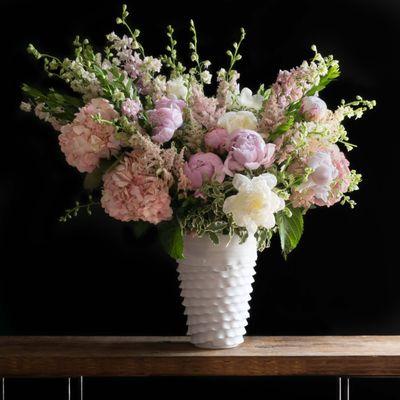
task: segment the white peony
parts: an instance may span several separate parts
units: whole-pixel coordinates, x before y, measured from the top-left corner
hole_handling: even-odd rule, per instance
[[[233,186],[238,190],[238,194],[226,198],[223,207],[223,211],[227,214],[232,214],[233,219],[236,224],[241,227],[245,227],[250,234],[254,234],[260,226],[269,229],[274,227],[276,223],[274,214],[284,208],[285,204],[284,200],[277,195],[272,189],[276,186],[277,181],[275,176],[269,173],[266,173],[251,179],[241,174],[235,174],[233,181]]]
[[[255,116],[252,112],[248,111],[240,111],[236,112],[232,111],[224,114],[219,118],[218,122],[218,126],[226,129],[228,133],[232,133],[234,131],[238,129],[247,129],[255,131],[257,130],[257,120]]]
[[[253,95],[252,91],[248,88],[246,87],[242,89],[242,90],[239,97],[238,96],[238,101],[239,105],[250,109],[253,109],[257,111],[261,109],[264,99],[262,95],[258,94]]]
[[[182,99],[185,100],[188,92],[188,90],[185,84],[183,77],[178,77],[167,82],[167,96],[170,98]]]

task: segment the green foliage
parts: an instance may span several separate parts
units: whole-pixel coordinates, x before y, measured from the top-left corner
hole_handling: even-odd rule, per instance
[[[176,48],[177,42],[173,37],[174,31],[173,27],[169,25],[167,28],[167,36],[169,39],[169,43],[166,48],[166,49],[169,54],[161,56],[161,60],[165,65],[171,69],[171,77],[176,77],[180,75],[185,71],[185,67],[178,61]]]
[[[95,190],[101,185],[102,181],[103,175],[108,171],[117,164],[115,159],[110,160],[102,159],[99,166],[92,172],[86,174],[84,180],[83,185],[86,190],[91,191]],[[117,161],[119,162],[119,158]]]
[[[74,117],[74,115],[82,105],[82,100],[72,96],[58,93],[53,89],[49,89],[47,93],[23,83],[22,90],[34,104],[44,103],[46,111],[59,120],[66,122],[70,122]]]
[[[303,217],[302,210],[298,208],[287,207],[287,208],[276,215],[279,233],[281,246],[284,257],[286,258],[289,253],[296,247],[299,242],[303,232]]]
[[[293,126],[295,122],[299,120],[300,116],[299,113],[301,104],[301,100],[294,102],[290,105],[286,111],[286,118],[284,122],[276,127],[274,131],[270,134],[269,138],[270,142],[275,140],[280,136],[288,131]]]
[[[230,62],[227,74],[229,80],[232,76],[233,69],[237,61],[241,60],[243,55],[239,54],[239,50],[242,43],[246,36],[246,33],[243,27],[240,30],[240,38],[238,42],[233,43],[233,53],[231,50],[227,50],[226,54],[227,54],[230,60]]]
[[[310,89],[306,94],[307,96],[311,96],[319,92],[324,89],[327,85],[340,76],[340,73],[339,64],[335,63],[335,64],[329,66],[328,71],[327,73],[320,78],[319,83]]]
[[[158,226],[158,235],[162,246],[167,253],[173,258],[178,260],[184,258],[183,232],[182,226],[180,224],[178,220],[175,217],[173,220],[165,222],[160,223]]]
[[[133,232],[134,235],[137,239],[142,237],[144,235],[150,230],[153,225],[148,222],[142,221],[135,221],[131,223],[131,224]]]
[[[133,40],[133,46],[139,49],[139,50],[144,58],[145,54],[143,46],[139,43],[138,38],[140,35],[140,31],[137,29],[132,30],[130,26],[127,21],[127,17],[129,16],[129,12],[127,10],[127,5],[123,3],[122,8],[122,12],[121,17],[116,18],[116,23],[125,26]]]
[[[75,202],[75,206],[69,209],[65,210],[65,214],[59,218],[59,221],[64,223],[73,218],[77,216],[80,211],[85,210],[86,210],[87,214],[90,215],[92,214],[92,207],[101,203],[94,201],[92,196],[90,194],[88,197],[88,202],[84,204],[82,204],[78,201]]]

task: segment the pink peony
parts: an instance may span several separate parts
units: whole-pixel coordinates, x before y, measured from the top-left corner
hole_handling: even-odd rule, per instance
[[[212,153],[204,153],[200,152],[191,156],[188,162],[185,164],[184,169],[185,174],[189,179],[191,183],[191,188],[196,189],[200,188],[204,183],[209,181],[214,180],[218,182],[223,182],[225,175],[223,168],[223,162],[216,154]]]
[[[304,116],[306,120],[311,121],[315,121],[317,122],[323,120],[327,114],[328,109],[326,103],[321,99],[317,96],[307,96],[302,99],[300,111]]]
[[[186,103],[181,100],[164,98],[157,101],[155,105],[156,109],[148,111],[148,113],[150,122],[154,127],[152,134],[152,140],[157,143],[164,143],[172,139],[174,133],[183,123],[183,119],[182,110]]]
[[[222,128],[217,128],[207,133],[206,132],[205,138],[204,138],[206,146],[213,150],[215,150],[221,153],[222,153],[228,150],[228,148],[230,141],[230,136],[226,130]]]
[[[275,144],[271,143],[266,144],[264,140],[257,132],[246,129],[234,131],[230,144],[229,154],[225,161],[224,168],[225,171],[228,175],[233,176],[234,172],[241,171],[246,168],[251,170],[255,170],[261,166],[268,167],[272,164],[274,160]]]
[[[93,120],[92,116],[99,114],[104,119],[110,121],[118,117],[118,114],[107,100],[100,98],[92,100],[77,113],[75,119],[69,124],[62,126],[60,130],[59,141],[62,152],[65,154],[68,164],[75,167],[81,172],[92,172],[99,164],[100,159],[107,158],[117,153],[120,147],[119,142],[114,138],[115,130],[113,126],[106,124],[98,123]]]
[[[126,99],[122,104],[121,108],[122,114],[132,119],[136,119],[139,112],[142,108],[140,101],[131,99]]]
[[[161,108],[170,108],[176,106],[182,111],[186,106],[186,102],[182,100],[178,99],[172,99],[165,97],[162,98],[156,101],[155,106],[156,109]]]
[[[147,162],[141,151],[133,151],[127,155],[117,167],[105,174],[103,191],[101,201],[102,206],[109,215],[114,218],[123,221],[136,221],[140,220],[156,224],[162,221],[168,220],[172,217],[171,200],[166,182],[154,175],[149,175],[143,172],[147,169],[142,166],[143,162]]]
[[[351,181],[351,174],[349,168],[349,163],[345,156],[339,149],[337,145],[331,144],[319,144],[309,155],[305,160],[292,166],[291,169],[294,174],[303,174],[305,167],[313,168],[313,172],[309,175],[308,179],[292,191],[291,200],[294,206],[308,208],[312,205],[323,206],[331,206],[341,200],[342,196],[347,190]],[[311,146],[315,147],[315,144]]]

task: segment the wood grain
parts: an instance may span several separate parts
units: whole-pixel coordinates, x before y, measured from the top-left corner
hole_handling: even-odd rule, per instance
[[[247,337],[245,343],[238,348],[223,350],[206,350],[198,349],[189,344],[186,337],[5,337],[0,337],[0,377],[45,377],[88,376],[92,377],[137,376],[281,376],[307,375],[390,376],[400,376],[400,336],[336,336],[278,337]]]

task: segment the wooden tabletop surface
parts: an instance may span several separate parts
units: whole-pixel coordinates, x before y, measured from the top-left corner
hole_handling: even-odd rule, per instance
[[[0,340],[0,377],[54,377],[95,376],[99,377],[128,376],[277,376],[311,375],[342,376],[400,376],[400,336],[314,336],[246,337],[245,343],[235,349],[217,350],[204,350],[193,347],[186,337],[63,337],[54,336],[50,337],[2,336]]]

